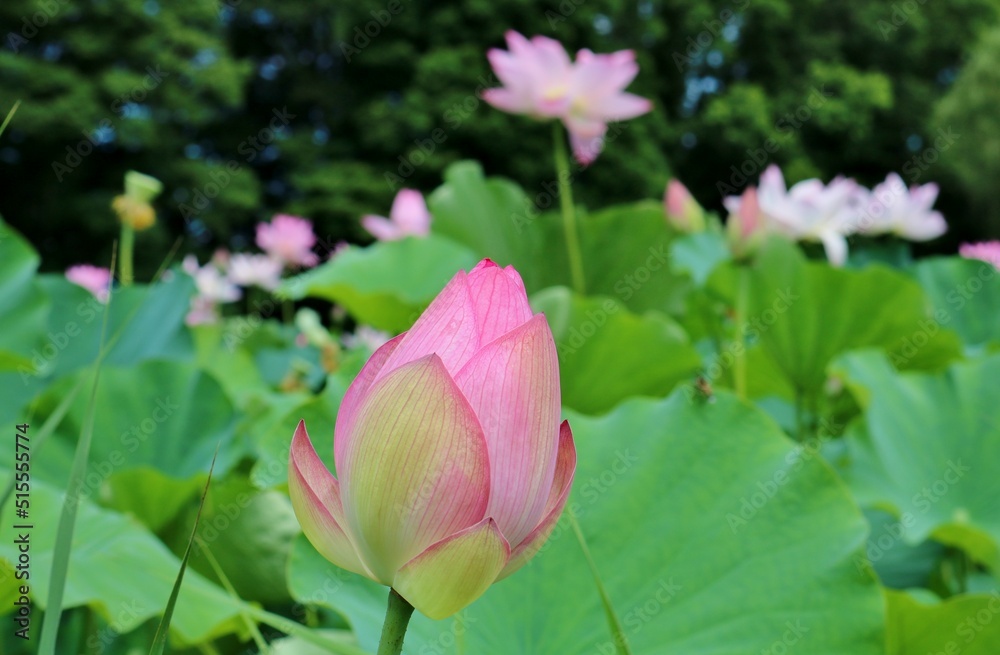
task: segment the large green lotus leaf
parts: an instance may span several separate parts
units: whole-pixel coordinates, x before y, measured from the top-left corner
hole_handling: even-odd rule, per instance
[[[726,655],[766,652],[857,655],[883,653],[883,600],[870,569],[854,565],[865,543],[866,523],[847,491],[820,457],[791,443],[767,417],[726,393],[717,394],[715,402],[689,402],[679,391],[666,400],[630,399],[600,419],[569,414],[580,456],[569,507],[577,515],[594,560],[634,654],[676,653]],[[462,639],[465,653],[516,653],[534,655],[585,655],[614,652],[602,605],[581,550],[564,516],[546,546],[525,568],[495,586],[455,618],[435,623],[418,614],[407,638],[405,653],[454,653],[456,637]],[[299,601],[332,605],[348,618],[363,647],[374,650],[385,608],[386,589],[326,563],[303,538],[292,549],[289,587]]]
[[[116,623],[121,633],[131,631],[147,620],[162,614],[181,563],[161,542],[134,519],[110,510],[97,508],[84,500],[79,509],[72,545],[63,608],[89,606],[107,621]],[[171,634],[177,640],[188,643],[199,643],[228,633],[244,631],[239,602],[195,572],[187,571],[171,623]],[[45,609],[58,520],[62,512],[63,494],[50,486],[36,481],[32,485],[31,510],[33,528],[30,533],[31,551],[31,596],[41,609]],[[0,558],[15,563],[19,554],[14,541],[20,532],[12,529],[12,520],[4,520],[0,528]],[[11,578],[0,583],[5,589],[18,581]],[[10,470],[3,470],[3,477],[10,475]]]
[[[196,495],[208,472],[216,447],[221,446],[215,472],[221,475],[241,456],[233,444],[235,414],[229,399],[215,379],[194,365],[166,360],[152,360],[129,368],[111,367],[102,370],[97,392],[93,439],[83,495],[124,512],[131,512],[152,529],[157,530],[170,520],[188,499]],[[38,475],[54,483],[65,480],[72,462],[72,454],[86,417],[89,394],[80,393],[75,399],[51,441],[45,444],[45,456],[35,461]],[[52,387],[44,404],[52,407],[74,381],[74,377]],[[89,379],[90,372],[80,372]]]
[[[958,333],[967,345],[976,346],[1000,342],[1000,274],[993,265],[982,261],[954,257],[923,260],[914,267],[914,273],[933,304],[935,323]],[[933,331],[933,325],[928,325],[927,332]]]
[[[928,604],[905,592],[887,591],[886,655],[996,655],[1000,650],[1000,590],[995,590],[991,593],[953,597],[947,600]]]
[[[290,602],[285,573],[290,546],[300,529],[287,495],[274,490],[260,491],[244,477],[231,476],[225,480],[213,481],[203,509],[198,529],[201,547],[192,555],[190,566],[213,582],[222,584],[207,556],[201,552],[204,547],[209,550],[240,598],[250,601],[273,604]],[[198,508],[193,502],[181,521],[172,529],[169,543],[175,553],[182,553],[190,536]]]
[[[903,525],[899,518],[886,511],[870,509],[864,511],[871,527],[865,553],[867,561],[871,564],[883,585],[893,589],[905,589],[913,587],[928,587],[931,583],[931,577],[947,551],[941,543],[930,540],[914,545],[908,543],[903,540]],[[860,566],[864,560],[859,559]]]
[[[299,419],[305,421],[312,441],[320,457],[333,470],[333,438],[336,416],[342,399],[353,377],[353,373],[331,374],[322,393],[289,407],[284,404],[276,404],[259,430],[254,431],[258,458],[253,467],[251,477],[254,484],[260,488],[272,488],[286,483],[291,440]]]
[[[819,394],[826,379],[826,368],[834,357],[847,350],[869,347],[883,348],[905,368],[930,368],[941,367],[959,356],[962,347],[956,334],[947,330],[940,330],[926,340],[922,339],[925,323],[933,320],[931,310],[919,284],[903,274],[876,264],[859,271],[833,268],[826,263],[808,263],[794,245],[775,238],[767,243],[752,266],[747,336],[753,341],[759,338],[791,385],[805,395]]]
[[[555,181],[545,183],[534,192],[528,193],[505,178],[485,178],[480,163],[464,161],[451,165],[445,173],[445,183],[430,196],[429,204],[434,216],[431,230],[465,245],[480,257],[488,257],[503,265],[514,265],[522,276],[530,294],[551,286],[570,286],[571,282],[561,215],[559,211],[559,190]],[[674,313],[682,310],[684,294],[690,285],[685,275],[672,274],[668,265],[671,240],[675,235],[667,224],[661,203],[650,201],[612,207],[589,214],[580,206],[576,210],[582,253],[586,291],[590,295],[615,296],[635,312],[656,309]]]
[[[138,285],[115,290],[111,304],[106,335],[108,349],[104,360],[106,365],[132,365],[147,359],[162,357],[185,358],[193,353],[192,343],[184,322],[194,290],[193,282],[188,275],[171,274],[166,281],[151,285]],[[31,354],[40,357],[41,370],[54,377],[88,366],[96,359],[100,346],[101,329],[105,306],[85,290],[60,277],[42,276],[40,282],[54,303],[48,321],[46,346]]]
[[[349,247],[321,266],[286,281],[280,290],[293,298],[318,297],[339,303],[359,321],[387,331],[398,332],[408,329],[422,310],[460,269],[469,270],[477,263],[477,257],[467,248],[449,239],[437,235],[424,238],[410,238],[398,241],[376,243],[365,248]]]
[[[671,319],[658,312],[648,312],[642,315],[632,314],[622,303],[610,298],[580,297],[563,287],[554,287],[532,295],[532,306],[536,311],[544,312],[552,329],[560,359],[560,374],[563,404],[567,407],[588,414],[604,413],[627,397],[638,395],[665,397],[678,382],[691,379],[701,366],[701,359],[682,328]]]
[[[485,178],[480,163],[471,161],[461,161],[448,167],[444,175],[444,183],[429,196],[428,203],[433,215],[432,232],[450,239],[467,247],[480,258],[489,258],[504,266],[513,265],[520,272],[528,289],[538,289],[542,283],[540,266],[547,258],[545,247],[545,221],[540,218],[532,219],[527,212],[530,202],[522,189],[510,180],[503,178]]]
[[[861,490],[861,501],[889,508],[901,519],[905,540],[916,545],[931,536],[940,542],[960,547],[997,572],[1000,565],[1000,480],[992,463],[1000,449],[1000,355],[955,364],[942,373],[897,373],[882,352],[862,351],[841,357],[831,368],[842,377],[865,409],[865,429],[848,431],[849,463],[844,475]]]
[[[0,219],[0,386],[4,391],[4,400],[0,405],[0,419],[7,425],[18,416],[18,412],[43,386],[36,367],[44,362],[33,362],[34,351],[44,346],[46,321],[51,305],[49,298],[35,277],[39,262],[39,257],[24,238]]]
[[[720,264],[731,260],[731,254],[724,235],[717,232],[705,231],[698,233],[685,235],[675,240],[671,245],[669,254],[672,260],[671,268],[677,272],[690,275],[698,286],[704,286],[712,273]]]
[[[39,263],[39,257],[26,240],[9,225],[0,220],[0,349],[13,353],[28,354],[42,339],[49,302],[45,292],[39,288],[35,276]]]

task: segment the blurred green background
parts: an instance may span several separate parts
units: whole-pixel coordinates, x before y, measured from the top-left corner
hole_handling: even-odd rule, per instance
[[[0,212],[41,250],[44,270],[56,270],[77,262],[106,262],[118,226],[108,206],[128,168],[163,179],[167,191],[158,200],[159,224],[139,241],[138,273],[148,275],[180,234],[189,238],[185,249],[240,248],[252,241],[252,225],[279,210],[311,217],[326,242],[369,240],[357,221],[362,213],[385,213],[400,184],[428,192],[440,183],[441,170],[458,159],[479,158],[488,174],[513,177],[533,196],[552,177],[550,127],[492,109],[477,98],[478,91],[495,84],[484,51],[502,44],[505,29],[552,36],[571,49],[636,49],[642,71],[630,90],[655,99],[656,111],[629,123],[577,185],[577,199],[591,207],[661,195],[669,175],[679,176],[703,204],[714,209],[771,163],[781,164],[790,180],[845,173],[871,186],[896,170],[910,183],[938,182],[943,190],[938,204],[952,231],[923,250],[953,252],[958,242],[1000,235],[1000,202],[992,187],[1000,175],[1000,4],[999,0],[906,1],[734,0],[608,0],[420,2],[415,0],[313,1],[4,0],[0,5],[0,112],[6,113],[18,98],[24,101],[0,146]]]

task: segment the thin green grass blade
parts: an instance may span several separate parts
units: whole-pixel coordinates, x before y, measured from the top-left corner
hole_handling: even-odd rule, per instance
[[[296,637],[311,644],[329,651],[338,655],[370,655],[372,654],[347,641],[353,637],[349,631],[343,631],[344,641],[337,640],[318,633],[299,623],[280,615],[269,612],[261,608],[252,605],[248,607],[249,613],[258,621],[290,636]]]
[[[80,499],[80,493],[84,486],[93,434],[96,409],[96,398],[102,361],[105,350],[101,348],[94,363],[92,386],[81,435],[76,450],[68,482],[67,490],[59,520],[53,553],[48,593],[48,601],[41,628],[38,655],[55,655],[56,643],[61,616],[73,536]],[[102,320],[100,344],[104,344],[113,293],[109,293]],[[116,253],[112,254],[111,271],[115,271]]]
[[[632,655],[623,627],[615,611],[592,556],[576,517],[572,510],[568,510],[567,515],[572,528],[590,569],[604,608],[608,624],[618,655]]]
[[[1,125],[0,123],[0,135],[2,135],[5,130],[19,107],[21,103],[21,100],[17,100],[12,108],[8,113],[5,119]]]
[[[165,651],[166,644],[173,612],[182,585],[183,579],[193,546],[195,541],[202,512],[209,489],[219,449],[217,445],[210,467],[190,537],[185,550],[176,579],[156,632],[150,651],[150,655],[162,655]]]
[[[258,628],[256,622],[245,609],[245,604],[239,596],[220,565],[212,553],[208,544],[196,537],[200,552],[205,555],[211,567],[227,592],[240,606],[240,614],[260,653],[269,653],[269,646]]]

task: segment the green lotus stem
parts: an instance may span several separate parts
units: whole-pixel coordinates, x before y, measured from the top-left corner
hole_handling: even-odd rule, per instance
[[[749,286],[750,279],[749,272],[745,266],[739,266],[739,279],[734,321],[734,342],[737,346],[734,355],[734,387],[738,397],[745,400],[747,396],[746,388],[747,384],[746,347],[743,336],[743,326],[747,318],[747,308],[749,301]]]
[[[560,195],[560,202],[569,263],[573,288],[579,294],[585,294],[585,281],[583,264],[571,188],[569,161],[565,136],[561,123],[555,122],[554,127],[555,161]]]
[[[123,286],[130,286],[134,280],[133,267],[135,231],[133,227],[122,221],[122,228],[120,242],[120,281]]]
[[[411,616],[415,608],[394,590],[390,589],[386,616],[382,631],[377,655],[401,655],[405,633]]]

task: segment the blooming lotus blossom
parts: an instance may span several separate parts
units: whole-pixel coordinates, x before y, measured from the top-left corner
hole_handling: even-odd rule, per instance
[[[569,111],[563,120],[570,134],[570,140],[575,157],[580,163],[588,165],[594,161],[603,148],[604,139],[609,123],[635,118],[650,111],[653,105],[649,100],[623,91],[639,72],[633,51],[628,50],[607,54],[595,54],[585,49],[578,52],[571,83],[571,103]]]
[[[430,230],[431,216],[423,196],[420,192],[409,189],[401,189],[397,194],[392,205],[389,218],[373,215],[367,215],[362,218],[362,226],[380,241],[398,240],[410,236],[422,237],[428,235]]]
[[[258,254],[241,254],[233,254],[229,259],[228,268],[229,279],[236,284],[246,287],[255,286],[270,291],[274,290],[279,286],[283,267],[282,263],[266,255]]]
[[[497,108],[510,113],[527,115],[537,118],[562,118],[571,106],[570,90],[573,65],[567,52],[559,42],[543,36],[536,36],[529,40],[516,31],[506,31],[505,36],[509,50],[491,49],[486,55],[502,87],[483,90],[482,99]]]
[[[985,242],[971,243],[962,244],[959,249],[959,254],[965,258],[981,260],[990,263],[999,270],[1000,268],[1000,241],[994,240]]]
[[[334,440],[335,479],[318,457],[301,422],[292,441],[289,464],[289,490],[293,507],[307,537],[320,553],[339,566],[391,587],[430,618],[441,619],[458,611],[479,597],[493,582],[521,568],[547,540],[565,504],[575,470],[576,455],[569,423],[560,422],[559,374],[555,344],[544,315],[532,315],[521,278],[512,267],[503,269],[486,259],[467,274],[460,270],[408,331],[387,342],[374,353],[346,393],[337,416]]]
[[[937,237],[947,232],[947,225],[943,216],[932,208],[938,194],[938,185],[931,183],[909,188],[898,174],[890,173],[884,182],[876,186],[865,199],[858,224],[858,231],[868,235],[893,234],[914,241],[926,241]]]
[[[839,267],[847,260],[847,236],[855,231],[860,208],[861,189],[853,180],[837,177],[826,186],[819,179],[807,179],[787,188],[781,170],[772,164],[762,173],[756,195],[760,211],[760,217],[768,231],[782,234],[792,239],[821,242],[831,263]],[[731,196],[724,201],[731,214],[739,214],[742,198]]]
[[[270,222],[257,224],[256,244],[270,256],[290,268],[315,266],[318,262],[318,256],[312,252],[316,240],[311,221],[294,216],[278,214]]]
[[[88,290],[102,303],[106,302],[109,296],[109,291],[112,281],[110,269],[88,265],[75,265],[66,270],[65,275],[67,280]]]
[[[702,232],[705,227],[704,210],[693,197],[688,190],[679,180],[671,179],[668,183],[665,191],[664,200],[665,212],[669,223],[682,232],[687,233]]]
[[[241,297],[241,290],[215,265],[211,263],[199,267],[196,257],[189,255],[182,261],[182,269],[194,278],[197,294],[192,300],[191,308],[186,318],[187,325],[196,325],[216,322],[219,318],[218,304],[224,302],[231,302],[237,300]]]
[[[583,165],[593,162],[602,149],[608,123],[636,117],[650,111],[652,104],[648,100],[623,91],[639,72],[633,51],[620,51],[609,54],[595,54],[588,50],[580,50],[573,64],[561,43],[539,35],[529,40],[517,32],[509,31],[505,35],[509,51],[491,49],[487,55],[493,69],[503,86],[484,91],[482,98],[502,111],[545,119],[556,118],[562,120],[569,132],[574,155]]]

